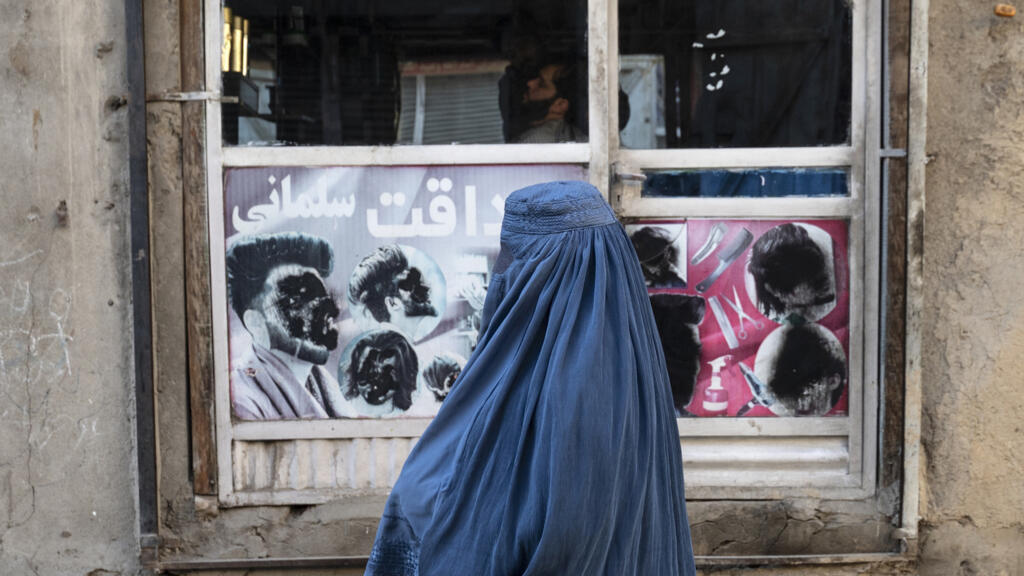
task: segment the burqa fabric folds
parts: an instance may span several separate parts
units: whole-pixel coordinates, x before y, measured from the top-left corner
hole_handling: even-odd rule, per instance
[[[628,237],[596,189],[582,182],[558,182],[532,186],[515,192],[506,200],[500,252],[486,296],[479,343],[439,412],[409,456],[388,501],[365,574],[372,576],[674,576],[695,574],[685,503],[679,439],[666,368],[642,274]]]

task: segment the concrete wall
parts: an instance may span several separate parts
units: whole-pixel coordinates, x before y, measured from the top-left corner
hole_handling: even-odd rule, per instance
[[[928,129],[927,205],[925,239],[925,319],[922,358],[924,390],[925,499],[923,503],[922,574],[1005,575],[1024,574],[1024,300],[1021,296],[1024,269],[1024,16],[1004,20],[993,15],[993,4],[963,0],[931,0]]]
[[[134,439],[134,414],[129,257],[124,18],[121,3],[94,3],[48,0],[6,0],[0,4],[0,259],[0,445],[0,575],[126,575],[138,572]]]

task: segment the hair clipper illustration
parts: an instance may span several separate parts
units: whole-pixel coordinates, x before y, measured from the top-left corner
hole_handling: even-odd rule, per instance
[[[753,398],[737,412],[736,416],[743,416],[750,410],[759,405],[769,407],[774,403],[774,399],[772,398],[767,385],[756,375],[752,369],[747,366],[742,362],[737,363],[747,382],[753,396]]]

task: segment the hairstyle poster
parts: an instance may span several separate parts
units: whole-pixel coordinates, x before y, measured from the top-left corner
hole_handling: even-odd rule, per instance
[[[230,168],[225,177],[226,280],[229,309],[230,391],[233,417],[244,420],[327,418],[432,417],[458,380],[460,370],[475,347],[485,292],[498,251],[505,196],[520,188],[545,181],[586,178],[581,166],[523,166],[259,168]]]
[[[626,226],[642,268],[665,354],[677,416],[710,417],[833,416],[848,412],[849,306],[848,241],[847,222],[839,220],[688,220],[643,220]]]

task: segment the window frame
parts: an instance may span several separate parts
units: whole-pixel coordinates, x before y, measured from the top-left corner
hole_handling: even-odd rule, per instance
[[[638,150],[620,149],[618,133],[618,1],[587,0],[590,140],[585,144],[539,144],[272,147],[223,146],[220,99],[206,100],[205,158],[207,179],[218,501],[225,506],[324,502],[325,494],[240,492],[234,489],[234,443],[288,440],[353,439],[414,439],[422,433],[431,419],[231,422],[229,389],[228,310],[225,274],[224,175],[227,169],[251,166],[349,166],[563,164],[585,165],[591,183],[601,190],[621,218],[836,218],[848,220],[850,293],[849,416],[808,418],[690,418],[677,420],[685,463],[723,462],[729,465],[707,472],[687,469],[687,490],[689,499],[776,499],[790,497],[861,499],[874,495],[878,452],[880,273],[877,256],[880,250],[881,0],[852,1],[851,137],[848,145],[824,147]],[[839,198],[643,198],[633,175],[647,169],[813,168],[836,167],[850,170],[850,195]],[[220,93],[221,0],[203,0],[206,86]],[[769,474],[755,467],[765,438],[782,451],[783,468]],[[841,458],[845,449],[846,474],[814,468]]]
[[[877,475],[880,342],[879,335],[881,292],[879,263],[881,220],[881,91],[882,0],[851,0],[852,35],[851,130],[847,145],[814,147],[626,150],[618,147],[618,131],[608,129],[611,160],[616,175],[612,202],[620,218],[669,218],[684,215],[688,218],[837,218],[849,221],[850,334],[849,357],[849,410],[847,420],[849,471],[846,477],[833,482],[809,475],[807,485],[771,489],[772,479],[761,477],[742,494],[717,486],[694,485],[692,474],[687,473],[688,497],[752,499],[774,495],[799,497],[812,495],[840,499],[859,499],[874,495]],[[752,168],[840,168],[849,169],[850,195],[833,198],[642,198],[635,177],[645,169],[747,169]],[[821,422],[808,432],[799,425],[816,419],[786,418],[793,426],[768,424],[775,419],[749,419],[762,435],[765,425],[774,428],[771,432],[784,436],[787,429],[794,434],[823,433],[830,427]],[[618,127],[618,74],[609,74],[608,83],[607,127]],[[704,419],[678,419],[681,438],[709,436]],[[607,0],[608,29],[618,32],[617,0]],[[609,38],[608,60],[618,62],[618,35]],[[828,486],[824,491],[810,487],[820,483]]]

